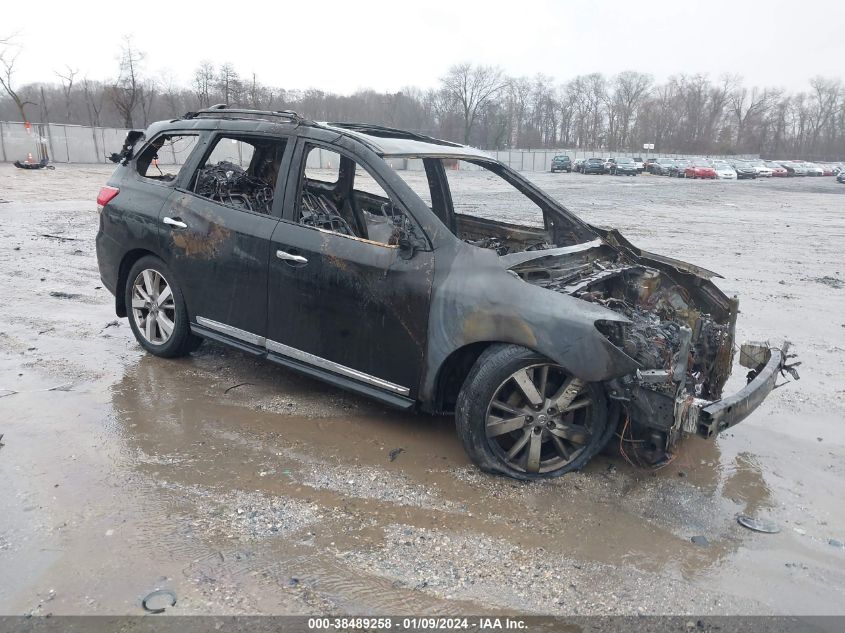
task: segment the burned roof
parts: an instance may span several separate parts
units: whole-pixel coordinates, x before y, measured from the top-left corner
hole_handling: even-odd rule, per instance
[[[364,123],[340,122],[313,122],[292,111],[269,111],[233,108],[219,104],[206,109],[184,114],[182,120],[211,119],[222,119],[244,121],[270,121],[276,123],[292,123],[296,125],[312,126],[330,130],[355,138],[383,157],[436,157],[478,159],[491,159],[489,155],[479,149],[405,130]]]
[[[449,158],[490,159],[490,155],[479,149],[407,131],[374,125],[359,123],[317,123],[322,127],[336,131],[355,138],[369,146],[376,153],[384,157],[445,157]]]

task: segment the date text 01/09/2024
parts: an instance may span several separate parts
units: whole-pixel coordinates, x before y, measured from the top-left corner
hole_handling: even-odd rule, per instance
[[[502,630],[523,630],[527,628],[525,621],[517,618],[503,617],[480,617],[476,618],[456,617],[405,617],[401,618],[381,617],[359,617],[321,618],[308,618],[308,630],[340,630],[355,629],[378,630],[428,631],[463,630],[487,631]]]

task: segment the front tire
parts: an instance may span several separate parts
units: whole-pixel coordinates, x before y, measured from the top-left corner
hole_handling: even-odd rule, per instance
[[[473,367],[460,392],[456,408],[456,426],[467,454],[478,467],[487,472],[503,474],[517,479],[528,480],[556,477],[581,468],[602,449],[608,438],[608,407],[604,389],[600,384],[581,381],[549,359],[529,349],[517,345],[495,344],[485,350]]]
[[[187,355],[201,344],[202,338],[191,334],[188,315],[184,297],[173,273],[163,261],[153,256],[145,256],[137,261],[129,272],[125,289],[125,302],[131,329],[138,343],[148,352],[159,357],[170,358]]]

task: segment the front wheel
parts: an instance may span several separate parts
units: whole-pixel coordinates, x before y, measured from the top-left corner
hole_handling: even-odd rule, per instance
[[[485,350],[473,367],[460,392],[456,409],[456,426],[466,451],[474,463],[483,470],[525,480],[556,477],[582,468],[608,441],[608,406],[603,387],[599,384],[582,381],[551,360],[529,349],[514,345],[496,344]]]
[[[138,343],[147,351],[157,356],[169,358],[187,355],[201,344],[201,338],[191,334],[187,310],[183,295],[172,272],[163,261],[153,256],[147,256],[138,260],[129,272],[125,289],[125,300],[131,329]]]

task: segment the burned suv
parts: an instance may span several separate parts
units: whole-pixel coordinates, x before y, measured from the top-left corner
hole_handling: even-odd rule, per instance
[[[721,392],[732,367],[737,301],[722,294],[703,268],[637,249],[617,232],[588,225],[517,172],[476,149],[399,130],[364,124],[311,122],[291,112],[266,112],[215,107],[130,133],[121,152],[112,156],[119,165],[99,196],[100,224],[96,242],[101,277],[142,348],[160,357],[190,354],[204,339],[211,339],[400,408],[455,415],[458,433],[470,457],[481,469],[523,479],[557,476],[585,465],[616,433],[633,443],[639,458],[652,464],[663,460],[685,433],[711,437],[743,420],[763,401],[786,366],[786,348],[744,345],[739,362],[750,369],[747,386],[725,398]]]

